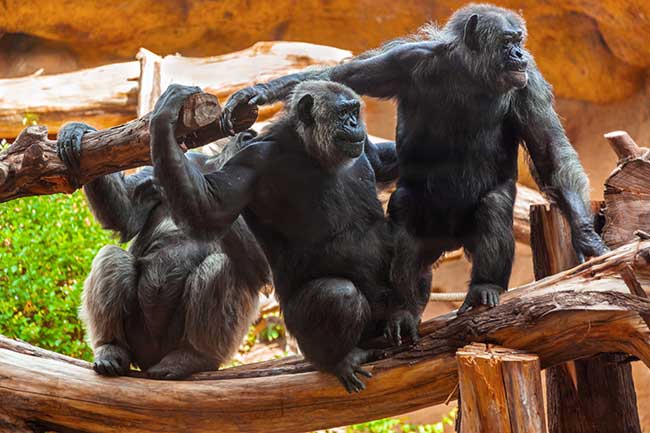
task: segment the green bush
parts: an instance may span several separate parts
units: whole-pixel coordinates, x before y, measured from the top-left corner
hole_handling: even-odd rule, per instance
[[[92,352],[83,340],[83,327],[76,316],[84,279],[89,271],[92,258],[104,244],[118,242],[110,233],[101,229],[92,216],[80,191],[70,195],[59,195],[23,198],[0,205],[0,334],[14,338],[18,338],[40,347],[87,360],[92,360]]]

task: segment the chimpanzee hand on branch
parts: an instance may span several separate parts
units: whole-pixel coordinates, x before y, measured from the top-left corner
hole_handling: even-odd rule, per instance
[[[578,259],[580,263],[583,263],[587,257],[594,257],[602,255],[610,251],[601,238],[594,230],[592,226],[589,225],[584,227],[580,227],[574,230],[572,234],[572,243]]]
[[[201,88],[194,86],[188,86],[177,84],[171,84],[160,97],[156,103],[151,118],[151,125],[169,124],[174,128],[179,118],[180,111],[186,99],[193,94],[202,92]]]
[[[232,95],[230,97],[223,108],[220,120],[222,131],[230,135],[236,135],[232,118],[233,112],[234,112],[244,105],[256,106],[257,105],[263,105],[267,103],[267,99],[261,87],[256,85],[239,90]]]
[[[75,173],[79,171],[80,166],[81,142],[85,133],[96,131],[96,129],[91,126],[81,122],[71,122],[64,125],[60,130],[58,134],[56,151],[58,156],[64,163],[68,169]]]

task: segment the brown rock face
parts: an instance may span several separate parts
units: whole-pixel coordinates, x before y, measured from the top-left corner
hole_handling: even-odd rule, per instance
[[[444,22],[451,13],[466,2],[455,0],[436,1],[432,0],[306,0],[298,3],[292,0],[237,0],[225,2],[202,0],[136,0],[125,2],[51,0],[39,3],[20,0],[0,1],[0,30],[15,33],[20,32],[64,43],[77,54],[80,65],[87,66],[131,58],[141,46],[160,54],[179,53],[190,56],[207,56],[243,49],[260,40],[296,40],[336,46],[358,52],[376,46],[386,40],[412,31],[428,20]],[[555,86],[557,96],[601,103],[619,100],[635,93],[643,84],[646,69],[650,66],[650,2],[643,0],[551,0],[544,2],[529,0],[497,0],[499,5],[521,11],[528,22],[530,37],[529,46],[545,75]]]

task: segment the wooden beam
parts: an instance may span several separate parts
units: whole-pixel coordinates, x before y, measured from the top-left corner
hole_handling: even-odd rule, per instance
[[[538,355],[481,343],[474,343],[456,351],[456,358],[458,363],[459,387],[462,396],[460,433],[546,433],[540,365]]]
[[[597,355],[547,369],[546,381],[549,428],[549,433],[641,433],[633,381],[629,365],[603,362]],[[578,261],[572,246],[570,229],[568,223],[556,206],[540,206],[536,205],[531,207],[531,246],[533,253],[535,277],[540,279],[576,266]],[[622,266],[622,281],[626,278],[634,280],[640,286],[633,274]],[[626,419],[613,417],[612,412],[626,414]],[[618,394],[612,390],[624,390],[628,392]],[[578,369],[582,374],[576,375]]]
[[[224,433],[245,431],[294,432],[315,430],[391,416],[444,402],[453,394],[457,384],[456,350],[472,342],[491,342],[515,349],[538,354],[543,368],[602,352],[628,352],[650,365],[650,332],[637,313],[650,313],[650,301],[630,295],[619,273],[624,266],[631,266],[640,284],[650,284],[650,241],[637,241],[567,271],[504,294],[500,305],[491,309],[479,309],[460,316],[450,313],[423,323],[421,329],[422,339],[414,346],[388,350],[384,359],[365,365],[374,376],[363,393],[348,395],[333,376],[313,371],[311,365],[295,357],[195,375],[188,381],[164,382],[135,377],[107,378],[96,375],[87,363],[80,361],[69,362],[67,358],[6,339],[0,339],[0,414],[45,425],[52,430],[74,429],[81,432],[104,432],[113,431],[148,432],[171,431],[208,432],[217,428]]]
[[[149,131],[149,115],[120,126],[87,134],[83,138],[79,174],[70,173],[56,154],[56,142],[47,138],[48,130],[43,126],[34,126],[26,128],[11,146],[0,154],[0,202],[11,200],[22,196],[72,192],[94,178],[114,172],[150,164]],[[221,130],[217,120],[221,112],[217,97],[206,93],[191,96],[186,102],[180,114],[177,135],[187,148],[197,147],[226,136]],[[250,127],[257,117],[257,108],[245,106],[245,111],[235,114],[236,124],[235,129],[240,131]]]

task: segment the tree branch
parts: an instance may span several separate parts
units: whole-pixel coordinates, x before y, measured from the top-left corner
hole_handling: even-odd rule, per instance
[[[222,432],[256,431],[277,432],[295,432],[325,428],[389,416],[444,402],[456,391],[457,367],[454,352],[470,342],[487,342],[538,354],[543,368],[602,352],[625,352],[636,356],[650,366],[650,332],[638,313],[650,313],[650,301],[629,294],[619,272],[629,265],[641,285],[650,284],[650,241],[636,241],[567,271],[504,294],[502,304],[492,309],[480,309],[458,317],[451,313],[433,319],[421,325],[422,340],[414,346],[388,350],[386,358],[367,365],[374,376],[360,395],[347,395],[334,376],[315,372],[309,364],[295,357],[195,375],[190,381],[162,382],[133,377],[105,378],[96,375],[87,363],[76,361],[6,339],[0,341],[0,412],[9,418],[46,423],[52,430],[61,427],[83,432],[105,432],[111,430],[150,432],[177,430],[179,425],[187,432],[212,432],[216,424]]]

